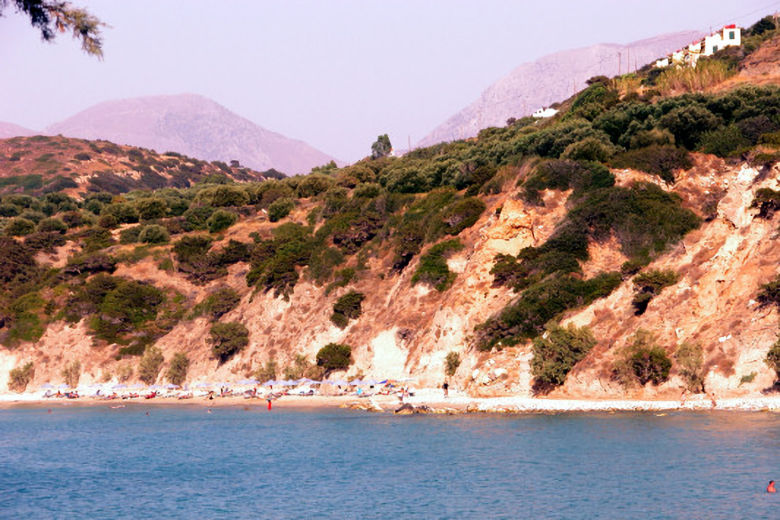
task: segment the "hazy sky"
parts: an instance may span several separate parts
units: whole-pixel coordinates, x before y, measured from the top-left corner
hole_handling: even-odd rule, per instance
[[[142,95],[192,93],[204,95],[264,127],[306,141],[325,152],[350,162],[367,154],[376,135],[387,132],[398,148],[405,148],[408,135],[413,143],[478,96],[486,87],[522,63],[556,51],[604,42],[625,43],[664,33],[688,29],[706,30],[731,22],[747,24],[774,9],[780,9],[780,1],[758,0],[512,0],[319,0],[238,1],[72,0],[73,5],[84,6],[112,27],[104,29],[104,61],[83,54],[78,43],[65,34],[51,44],[43,43],[27,19],[8,9],[0,20],[0,119],[38,130],[100,101]]]

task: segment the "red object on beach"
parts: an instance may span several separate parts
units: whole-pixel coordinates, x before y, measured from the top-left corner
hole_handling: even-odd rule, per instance
[[[768,486],[767,488],[767,492],[770,493],[776,493],[775,482],[773,479],[772,481],[770,481]]]
[[[272,408],[272,402],[269,398],[267,401],[267,409],[270,411]]]

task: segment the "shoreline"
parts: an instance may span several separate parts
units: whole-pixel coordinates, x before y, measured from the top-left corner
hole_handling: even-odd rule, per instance
[[[705,411],[780,412],[780,395],[769,396],[728,398],[718,399],[715,407],[707,397],[688,399],[682,406],[679,400],[555,399],[520,397],[503,397],[481,398],[458,395],[449,397],[425,395],[406,398],[404,402],[408,405],[403,413],[459,414],[464,413],[553,413],[580,412],[621,412]],[[267,404],[264,398],[247,399],[239,397],[218,398],[211,400],[201,397],[183,400],[169,397],[157,397],[153,399],[118,399],[110,400],[91,397],[81,397],[77,399],[43,398],[34,396],[0,394],[0,410],[27,408],[58,408],[87,406],[92,407],[103,406],[107,408],[175,406],[209,408],[242,407],[258,407],[265,408]],[[283,396],[273,401],[271,409],[315,409],[344,408],[367,411],[393,413],[403,405],[397,397],[387,395],[364,397],[350,396]]]

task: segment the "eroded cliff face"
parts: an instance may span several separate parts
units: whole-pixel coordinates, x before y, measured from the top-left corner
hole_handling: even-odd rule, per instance
[[[177,274],[160,271],[151,257],[121,268],[114,274],[174,288],[192,302],[198,302],[214,286],[227,283],[242,294],[241,303],[221,320],[243,322],[250,331],[250,345],[223,365],[212,357],[207,343],[209,324],[205,318],[183,321],[156,343],[168,362],[175,352],[185,352],[191,361],[188,381],[240,380],[271,358],[283,367],[302,354],[312,361],[318,349],[330,342],[353,344],[353,365],[343,377],[415,378],[418,386],[439,386],[444,380],[445,356],[457,351],[462,363],[450,383],[476,396],[531,395],[531,343],[480,353],[472,344],[473,329],[517,297],[510,289],[494,286],[490,272],[496,253],[517,254],[522,248],[543,244],[566,213],[567,192],[545,191],[543,206],[524,204],[511,178],[502,193],[484,198],[487,208],[478,223],[458,235],[465,248],[448,260],[449,269],[458,275],[453,285],[443,293],[410,281],[420,255],[399,275],[391,275],[392,252],[371,259],[351,286],[330,292],[308,281],[299,282],[288,300],[246,287],[247,263],[232,266],[226,279],[198,287]],[[695,167],[681,174],[674,186],[637,171],[613,170],[619,184],[643,179],[679,194],[687,207],[709,219],[654,261],[648,268],[671,269],[679,274],[678,282],[653,299],[644,315],[635,316],[631,302],[635,289],[629,278],[608,297],[566,314],[562,322],[590,327],[599,343],[570,373],[564,386],[554,391],[551,396],[584,397],[678,397],[684,384],[673,366],[671,380],[659,386],[625,389],[610,376],[616,354],[639,328],[653,332],[671,357],[682,341],[700,342],[705,351],[706,388],[720,395],[742,395],[771,386],[774,374],[763,361],[778,332],[778,312],[769,308],[760,309],[754,300],[759,286],[776,276],[780,257],[777,215],[771,220],[758,218],[750,205],[757,188],[780,189],[780,166],[762,173],[745,165],[730,166],[710,156],[696,156]],[[29,360],[35,361],[35,377],[30,387],[61,380],[60,370],[73,359],[82,362],[82,384],[115,378],[122,365],[137,364],[137,358],[116,361],[116,345],[94,346],[84,321],[72,326],[60,321],[50,326],[39,342],[0,352],[0,388],[5,388],[9,370]],[[614,239],[591,245],[591,258],[582,268],[587,276],[606,270],[618,270],[625,259]],[[362,315],[342,330],[329,321],[334,301],[350,289],[365,293]],[[249,219],[229,230],[224,239],[246,239],[249,232],[269,225],[266,221]],[[303,222],[305,206],[293,216]],[[47,261],[58,262],[56,254]]]

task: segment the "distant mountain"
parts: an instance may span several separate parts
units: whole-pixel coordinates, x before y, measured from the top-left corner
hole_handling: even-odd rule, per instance
[[[29,136],[37,134],[35,131],[28,129],[12,123],[4,122],[0,122],[0,139],[21,136]]]
[[[567,98],[584,87],[586,79],[598,75],[614,76],[636,66],[640,67],[685,45],[700,37],[701,33],[694,30],[663,35],[623,45],[617,44],[599,44],[588,47],[564,51],[545,56],[533,62],[523,64],[485,90],[478,100],[448,119],[420,141],[417,146],[428,146],[439,142],[456,140],[475,136],[481,129],[493,126],[504,126],[507,119],[511,117],[517,118],[529,115],[537,109]]]
[[[181,95],[142,97],[100,103],[46,129],[47,134],[94,139],[104,139],[117,143],[153,149],[160,153],[172,151],[207,160],[238,160],[241,164],[257,170],[276,169],[288,174],[308,173],[312,167],[328,163],[333,158],[305,143],[265,129],[225,108],[212,100],[198,95],[185,94]]]

